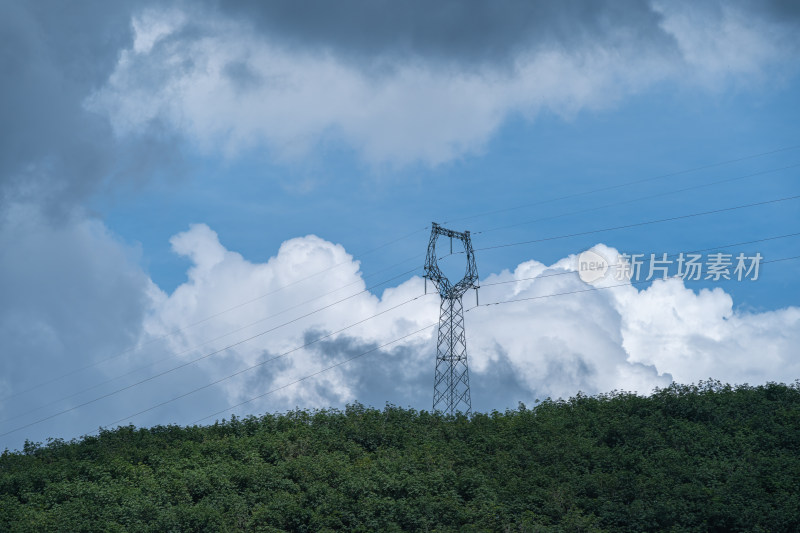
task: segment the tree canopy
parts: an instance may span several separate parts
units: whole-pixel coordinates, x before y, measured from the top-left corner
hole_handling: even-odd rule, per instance
[[[121,427],[71,441],[51,440],[46,444],[26,442],[24,449],[0,455],[0,530],[5,531],[401,531],[800,531],[800,383],[732,386],[709,380],[695,385],[673,385],[645,397],[618,391],[596,396],[578,395],[568,400],[546,400],[529,408],[522,404],[515,410],[452,417],[388,405],[382,410],[355,404],[343,410],[296,411],[224,420],[209,426]]]

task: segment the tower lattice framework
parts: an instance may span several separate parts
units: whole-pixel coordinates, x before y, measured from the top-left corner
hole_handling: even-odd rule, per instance
[[[462,296],[470,289],[478,289],[478,275],[469,231],[457,232],[433,223],[425,265],[425,277],[433,282],[441,297],[433,398],[433,410],[453,414],[460,412],[469,415],[471,411],[471,399]],[[439,236],[449,237],[450,241],[450,251],[452,255],[452,240],[457,239],[462,242],[466,259],[466,275],[454,286],[438,268],[436,246]]]

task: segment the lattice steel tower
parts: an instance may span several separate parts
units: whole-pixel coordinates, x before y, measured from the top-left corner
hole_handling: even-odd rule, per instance
[[[471,402],[462,298],[469,289],[478,289],[478,275],[469,231],[458,232],[447,229],[433,222],[425,266],[425,278],[433,282],[441,297],[436,359],[433,404],[433,411],[441,410],[449,414],[460,411],[468,415],[471,411]],[[452,255],[452,243],[454,238],[462,241],[466,258],[466,272],[464,277],[453,286],[437,265],[436,244],[440,236],[450,237],[450,251]]]

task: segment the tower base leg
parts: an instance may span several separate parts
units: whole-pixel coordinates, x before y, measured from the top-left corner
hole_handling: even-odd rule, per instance
[[[461,297],[455,299],[445,298],[441,300],[437,347],[434,389],[433,410],[453,414],[461,412],[467,415],[471,414],[471,403],[463,307]]]

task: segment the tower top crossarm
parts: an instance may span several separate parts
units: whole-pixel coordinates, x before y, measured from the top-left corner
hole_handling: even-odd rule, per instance
[[[434,222],[431,227],[431,234],[425,264],[425,277],[433,282],[442,298],[449,299],[459,299],[467,290],[478,287],[478,274],[469,231],[459,232],[446,228]],[[441,271],[438,266],[438,259],[436,251],[436,243],[440,236],[449,237],[451,241],[450,251],[452,254],[452,239],[457,239],[462,242],[466,259],[466,269],[464,277],[454,285],[448,279]]]
[[[452,230],[446,228],[442,226],[435,222],[432,222],[432,231],[438,233],[436,234],[447,236],[445,237],[457,238],[463,241],[470,238],[470,231],[459,232]]]

